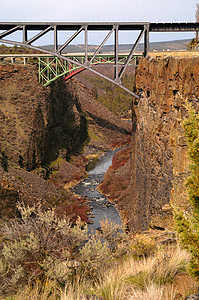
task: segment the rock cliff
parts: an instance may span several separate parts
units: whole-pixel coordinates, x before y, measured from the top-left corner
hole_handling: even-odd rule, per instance
[[[170,212],[168,205],[171,199],[175,205],[186,206],[186,192],[183,184],[188,172],[187,146],[183,130],[181,126],[181,122],[186,113],[184,106],[186,97],[191,102],[197,111],[199,110],[199,77],[198,73],[199,65],[199,59],[195,58],[174,59],[171,57],[163,59],[142,59],[139,64],[136,75],[136,89],[142,94],[139,103],[134,103],[133,108],[133,114],[134,130],[132,144],[131,169],[131,219],[130,226],[136,230],[147,228],[150,224],[152,226],[169,227],[168,221]]]
[[[128,220],[128,225],[130,230],[134,231],[147,229],[149,227],[162,229],[173,227],[173,222],[172,211],[170,203],[187,209],[187,195],[184,185],[184,181],[188,174],[188,168],[187,147],[186,142],[181,124],[182,120],[187,113],[184,106],[186,97],[190,101],[198,112],[199,109],[199,77],[198,73],[199,65],[199,58],[186,58],[176,59],[170,57],[163,59],[155,59],[149,58],[140,60],[136,73],[135,85],[137,91],[141,96],[138,102],[134,101],[132,107],[132,114],[133,130],[132,137],[131,154],[129,163],[115,170],[109,170],[100,188],[115,200],[122,212],[124,218]],[[115,197],[114,189],[118,182],[124,183],[130,177],[129,183],[126,187],[120,184],[120,193]],[[113,183],[111,188],[108,183],[111,179]]]

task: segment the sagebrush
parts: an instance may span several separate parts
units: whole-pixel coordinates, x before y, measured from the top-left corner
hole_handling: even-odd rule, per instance
[[[110,267],[115,260],[115,264],[118,259],[118,255],[124,256],[128,250],[128,237],[123,230],[122,226],[111,224],[107,221],[102,225],[102,230],[91,235],[88,234],[87,226],[84,226],[79,218],[75,225],[71,225],[67,217],[58,218],[53,209],[42,211],[41,206],[35,207],[30,207],[23,204],[18,204],[18,209],[20,217],[2,223],[0,234],[1,241],[0,256],[0,295],[13,293],[27,284],[35,284],[36,281],[45,282],[50,279],[57,282],[58,285],[63,286],[70,282],[73,283],[77,278],[81,278],[81,281],[96,281],[100,280],[102,272]]]

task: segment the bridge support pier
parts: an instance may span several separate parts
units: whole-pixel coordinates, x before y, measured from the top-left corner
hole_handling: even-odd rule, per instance
[[[23,61],[24,59],[24,64],[25,66],[28,62],[28,58],[26,57],[24,57]]]

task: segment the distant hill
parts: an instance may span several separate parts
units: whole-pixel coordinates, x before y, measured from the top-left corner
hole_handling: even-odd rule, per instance
[[[149,45],[149,51],[151,51],[155,49],[158,51],[162,51],[163,49],[168,50],[166,49],[173,50],[187,50],[187,46],[189,42],[190,44],[191,39],[184,39],[182,40],[178,40],[159,42],[151,42]],[[81,53],[85,51],[84,45],[82,44],[79,44],[75,45],[68,45],[63,51],[63,53]],[[123,45],[119,45],[119,51],[122,52],[129,52],[132,47],[132,45],[128,44],[121,44]],[[102,53],[113,52],[114,48],[113,45],[106,45],[99,51]],[[96,45],[89,45],[88,47],[88,51],[91,52],[95,52],[98,46]],[[46,45],[41,47],[42,48],[49,50],[53,50],[54,45]],[[137,48],[137,51],[142,51],[143,49],[143,43],[140,43]]]

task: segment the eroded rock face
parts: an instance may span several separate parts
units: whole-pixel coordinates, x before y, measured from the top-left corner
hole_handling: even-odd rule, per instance
[[[41,204],[43,208],[56,207],[56,212],[60,215],[65,214],[74,222],[79,214],[83,220],[87,220],[86,209],[85,203],[62,188],[67,178],[63,178],[63,185],[60,178],[58,186],[46,180],[49,174],[49,163],[59,157],[59,164],[63,160],[65,163],[60,170],[61,175],[68,171],[70,176],[83,176],[85,172],[84,167],[80,170],[74,167],[69,169],[65,160],[68,156],[77,152],[83,145],[88,136],[86,119],[82,113],[81,106],[74,92],[74,88],[70,84],[66,84],[63,79],[58,80],[49,87],[44,87],[38,82],[37,71],[33,66],[25,66],[4,64],[0,64],[0,218],[7,217],[12,217],[16,215],[16,204],[19,200],[31,206]],[[57,171],[58,164],[55,164],[53,171]]]
[[[0,65],[0,122],[1,126],[0,131],[0,151],[4,153],[9,160],[29,170],[31,170],[39,166],[44,165],[55,159],[60,155],[64,158],[78,150],[83,144],[87,137],[86,120],[82,113],[81,108],[76,97],[71,94],[69,84],[67,87],[63,79],[55,81],[50,87],[46,88],[39,84],[37,76],[37,72],[32,66]]]
[[[181,125],[181,121],[187,113],[184,107],[184,99],[186,98],[192,102],[197,111],[199,110],[199,77],[198,73],[199,65],[199,59],[195,58],[177,59],[168,58],[164,59],[145,59],[141,60],[137,69],[136,78],[136,88],[142,94],[138,104],[134,103],[133,108],[133,127],[134,129],[132,143],[131,168],[131,180],[129,197],[126,199],[129,224],[130,230],[140,230],[145,229],[149,226],[168,227],[172,221],[172,215],[167,206],[172,198],[174,204],[186,207],[187,203],[187,197],[184,185],[184,180],[188,173],[187,145]]]

